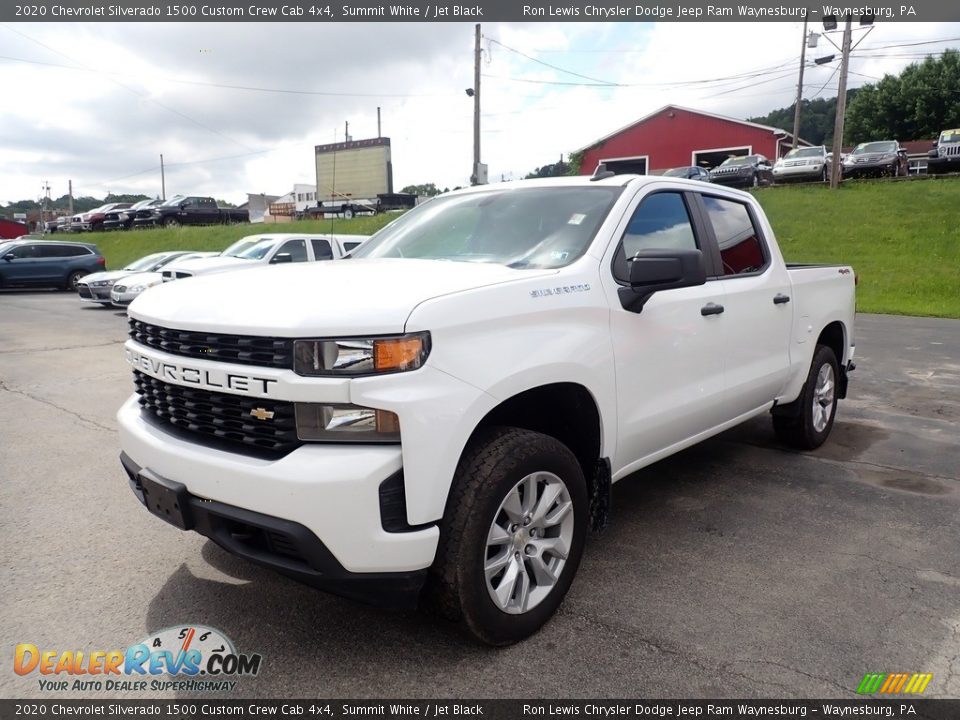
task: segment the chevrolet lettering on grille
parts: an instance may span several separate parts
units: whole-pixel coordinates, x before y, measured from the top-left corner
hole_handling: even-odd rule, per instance
[[[252,395],[269,395],[273,386],[279,381],[275,379],[239,374],[222,371],[196,368],[169,362],[149,356],[131,349],[126,349],[126,358],[129,364],[143,373],[162,380],[185,385],[191,385],[209,388],[225,389]]]

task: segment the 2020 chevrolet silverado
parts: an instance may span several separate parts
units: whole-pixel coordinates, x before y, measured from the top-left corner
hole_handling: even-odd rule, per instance
[[[846,266],[787,266],[761,206],[745,192],[683,179],[602,175],[597,178],[558,178],[474,187],[435,198],[395,220],[342,262],[287,264],[164,284],[132,302],[126,354],[137,390],[118,412],[123,464],[136,497],[154,514],[180,528],[204,534],[229,551],[326,590],[384,605],[413,605],[422,600],[488,644],[509,644],[534,632],[553,614],[573,581],[589,527],[604,526],[611,482],[757,415],[771,413],[778,436],[790,446],[813,450],[827,439],[853,363],[854,275]]]

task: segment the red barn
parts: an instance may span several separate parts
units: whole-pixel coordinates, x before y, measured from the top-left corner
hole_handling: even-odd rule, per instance
[[[676,167],[696,165],[710,169],[731,155],[762,154],[773,162],[792,148],[792,134],[780,129],[672,105],[668,105],[601,139],[582,149],[581,174],[592,174],[599,163],[605,163],[609,170],[624,173],[654,174]],[[810,145],[801,139],[800,145]]]
[[[0,217],[0,239],[14,239],[29,233],[28,226],[19,222]]]

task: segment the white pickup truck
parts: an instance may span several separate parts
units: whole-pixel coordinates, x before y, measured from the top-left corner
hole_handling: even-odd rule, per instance
[[[135,495],[151,512],[179,528],[203,533],[228,551],[329,591],[383,605],[429,605],[490,645],[510,644],[537,630],[554,613],[574,579],[589,529],[606,524],[611,482],[758,415],[770,413],[782,442],[809,451],[826,440],[853,366],[854,274],[845,266],[787,266],[761,206],[747,193],[685,179],[603,175],[478,186],[438,197],[402,215],[341,263],[302,263],[162,285],[132,302],[126,354],[137,390],[118,412],[123,464]]]
[[[240,239],[217,256],[178,262],[176,266],[163,272],[163,282],[206,274],[242,269],[249,269],[264,265],[341,259],[365,241],[369,236],[340,234],[269,233],[249,236]]]

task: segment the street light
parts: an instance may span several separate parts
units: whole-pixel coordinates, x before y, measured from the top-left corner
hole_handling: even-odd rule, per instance
[[[825,31],[831,31],[837,29],[837,19],[836,15],[826,15],[823,19],[823,26]]]

